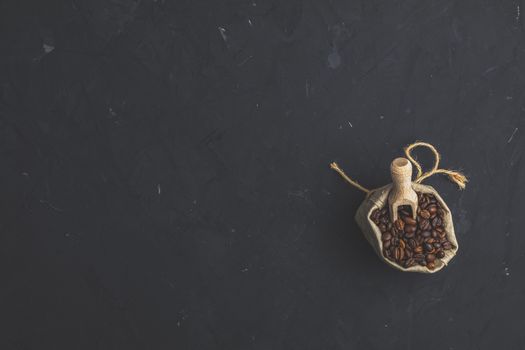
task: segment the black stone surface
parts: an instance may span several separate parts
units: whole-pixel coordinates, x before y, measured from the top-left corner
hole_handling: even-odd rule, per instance
[[[224,1],[112,0],[33,1],[7,0],[0,2],[0,277],[0,349],[521,349],[525,347],[525,235],[522,224],[524,209],[525,55],[523,1]],[[352,218],[364,195],[343,182],[327,165],[334,160],[365,186],[377,187],[389,182],[388,164],[413,140],[431,141],[443,154],[442,166],[463,170],[471,179],[463,193],[439,175],[429,180],[452,208],[461,251],[448,268],[432,276],[399,273],[379,262]],[[428,152],[417,153],[427,167],[432,164]]]

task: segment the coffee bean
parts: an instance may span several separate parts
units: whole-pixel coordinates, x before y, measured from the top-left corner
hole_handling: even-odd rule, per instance
[[[382,235],[382,240],[385,241],[390,240],[392,239],[392,235],[390,233],[386,233]]]
[[[411,217],[404,217],[403,220],[406,223],[404,224],[410,225],[415,227],[417,223],[418,222]]]
[[[422,210],[421,209],[420,216],[426,219],[429,219],[430,217],[430,213],[426,210]]]
[[[433,262],[436,258],[437,257],[433,254],[427,254],[426,257],[426,261],[429,262]]]
[[[421,220],[419,224],[419,228],[423,231],[427,231],[431,229],[431,225],[429,221],[430,220],[424,219],[422,220]]]
[[[439,250],[436,254],[437,257],[441,259],[445,257],[445,252],[443,250]]]
[[[394,256],[396,261],[398,261],[402,259],[402,254],[404,254],[403,249],[402,249],[399,247],[397,247],[394,252]]]
[[[439,236],[439,232],[434,229],[435,230],[432,230],[431,234],[433,238],[438,238]]]
[[[413,249],[415,253],[419,253],[418,254],[423,252],[423,247],[419,245],[420,246],[418,246]]]
[[[399,245],[403,250],[406,246],[406,245],[403,239],[401,239],[400,238]]]
[[[387,249],[391,246],[391,241],[389,240],[383,242],[383,246],[386,250]]]
[[[439,242],[435,242],[434,241],[433,246],[438,249],[441,248],[441,244]]]
[[[397,230],[402,231],[403,231],[403,230],[405,226],[405,222],[399,218],[395,221],[395,226]]]
[[[386,232],[386,225],[382,223],[382,224],[379,225],[379,228],[382,233]]]
[[[404,264],[404,267],[407,268],[412,266],[415,265],[415,260],[411,258],[410,258],[406,260]]]
[[[423,247],[424,247],[425,250],[429,252],[433,250],[433,248],[432,244],[428,243],[424,243]]]
[[[416,226],[410,225],[405,225],[404,230],[407,233],[415,233],[416,229]]]
[[[450,250],[452,248],[452,244],[450,242],[446,241],[447,242],[442,243],[442,246],[444,250]]]
[[[429,270],[434,270],[435,268],[435,263],[433,262],[428,262],[426,265]]]
[[[423,231],[421,234],[421,236],[427,238],[431,236],[431,232],[427,231]]]
[[[431,223],[434,228],[437,227],[441,226],[442,224],[441,217],[440,219],[437,215],[432,221]]]
[[[408,243],[410,247],[413,251],[417,246],[417,242],[413,239],[409,239]]]
[[[400,209],[400,214],[405,217],[406,217],[410,216],[410,212],[408,210],[404,209],[402,209],[401,211]]]
[[[413,255],[412,250],[407,247],[407,248],[404,249],[405,255],[406,257],[411,258]]]
[[[409,238],[413,238],[415,236],[415,232],[410,232],[408,233],[407,234],[406,232],[405,237]]]

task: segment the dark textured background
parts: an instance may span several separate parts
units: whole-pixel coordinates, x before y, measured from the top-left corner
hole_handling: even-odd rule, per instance
[[[0,1],[0,211],[0,349],[523,349],[525,345],[525,234],[521,220],[524,214],[525,82],[524,1],[305,1],[98,0],[40,1]],[[463,193],[439,175],[427,181],[438,189],[453,211],[461,252],[447,269],[432,276],[399,273],[379,262],[352,219],[364,195],[343,182],[328,166],[333,159],[365,186],[376,187],[389,182],[388,165],[404,146],[418,138],[433,143],[443,154],[443,166],[462,170],[472,179]],[[428,167],[432,160],[423,150],[417,153]]]

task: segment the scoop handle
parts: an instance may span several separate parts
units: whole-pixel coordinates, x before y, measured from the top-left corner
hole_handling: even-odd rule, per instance
[[[416,217],[417,205],[417,195],[412,187],[412,164],[408,159],[400,157],[393,160],[390,167],[392,180],[392,187],[388,198],[390,213],[392,220],[393,221],[397,220],[397,210],[399,206],[408,205],[412,208],[412,213],[414,218]]]
[[[391,175],[394,187],[398,187],[401,190],[406,190],[409,186],[411,189],[412,165],[406,158],[400,157],[393,160],[390,167]]]

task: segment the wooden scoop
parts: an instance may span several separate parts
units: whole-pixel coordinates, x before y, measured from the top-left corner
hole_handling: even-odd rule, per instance
[[[391,164],[391,175],[393,183],[388,198],[389,207],[391,219],[393,223],[398,217],[398,207],[405,205],[411,206],[413,218],[416,218],[418,199],[416,192],[412,189],[412,165],[408,159],[400,157],[393,160]]]

